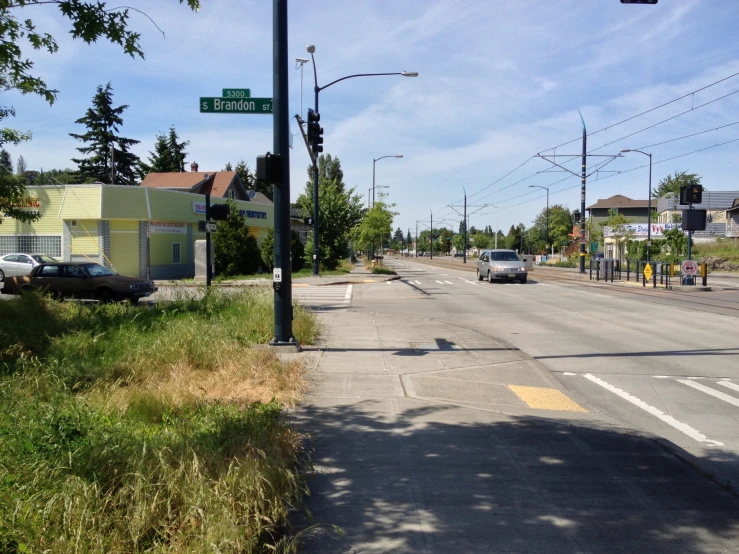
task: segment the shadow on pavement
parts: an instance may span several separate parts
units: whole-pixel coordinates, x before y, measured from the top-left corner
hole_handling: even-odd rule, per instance
[[[581,552],[698,553],[739,551],[739,499],[707,479],[649,439],[591,422],[564,423],[542,418],[497,416],[449,406],[422,406],[411,400],[388,400],[323,399],[325,406],[305,405],[291,416],[299,429],[311,434],[315,471],[309,479],[311,495],[306,504],[313,515],[312,522],[304,512],[295,512],[295,532],[308,528],[302,537],[304,552],[511,552],[522,553]],[[735,465],[738,460],[732,453],[716,452],[716,462]],[[331,524],[341,527],[343,535],[333,531]]]

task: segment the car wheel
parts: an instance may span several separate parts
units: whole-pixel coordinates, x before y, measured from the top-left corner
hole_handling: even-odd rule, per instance
[[[97,291],[96,296],[97,300],[101,303],[108,303],[112,302],[113,298],[113,293],[111,289],[107,288],[102,288]]]
[[[5,275],[3,271],[3,270],[0,269],[0,282],[4,281]]]
[[[24,284],[23,286],[22,284],[19,290],[22,292],[24,292],[29,293],[34,291],[35,289],[36,288],[32,285],[28,284]]]
[[[478,281],[483,281],[483,279],[484,279],[479,270],[479,267],[477,270],[477,277]]]
[[[493,279],[492,274],[489,270],[488,273],[488,282],[492,284],[493,283]]]

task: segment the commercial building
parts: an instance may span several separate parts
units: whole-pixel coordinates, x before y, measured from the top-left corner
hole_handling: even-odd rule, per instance
[[[694,232],[693,237],[694,241],[699,243],[713,241],[717,238],[727,237],[727,210],[731,209],[735,200],[739,195],[739,191],[713,191],[704,189],[702,196],[703,202],[699,204],[694,204],[693,209],[707,210],[707,221],[706,230]],[[670,223],[676,220],[681,221],[682,211],[689,207],[679,204],[679,194],[669,193],[657,200],[658,208],[658,222],[663,223]]]
[[[5,216],[0,226],[0,255],[12,252],[41,252],[65,261],[90,260],[109,266],[121,274],[156,279],[174,279],[194,276],[194,241],[205,238],[205,234],[198,232],[197,222],[204,219],[205,210],[204,193],[210,191],[212,204],[233,200],[248,225],[250,233],[260,242],[273,225],[273,205],[264,195],[250,195],[230,171],[205,175],[189,173],[151,174],[144,182],[152,175],[168,175],[140,187],[96,184],[27,187],[22,209],[40,215],[36,222],[26,223]]]

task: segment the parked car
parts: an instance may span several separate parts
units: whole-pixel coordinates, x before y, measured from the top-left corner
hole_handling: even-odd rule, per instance
[[[29,275],[34,268],[42,263],[55,263],[57,260],[48,255],[42,254],[10,253],[0,257],[0,282],[4,281],[6,276]]]
[[[478,259],[477,275],[479,282],[486,278],[491,283],[495,280],[517,280],[523,283],[527,283],[527,270],[526,265],[513,250],[495,249],[491,250],[484,250],[480,255]]]
[[[157,290],[152,281],[135,277],[122,276],[97,263],[88,263],[63,262],[59,263],[46,263],[36,266],[29,275],[6,277],[1,294],[17,294],[23,291],[42,290],[60,298],[67,297],[81,299],[92,299],[105,302],[128,300],[135,304],[143,297],[148,296]]]

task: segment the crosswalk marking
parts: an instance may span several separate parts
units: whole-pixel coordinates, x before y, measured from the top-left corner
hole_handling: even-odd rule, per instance
[[[666,414],[657,408],[648,404],[627,392],[608,383],[601,379],[590,374],[585,374],[584,377],[594,383],[656,417],[677,430],[696,441],[711,446],[723,446],[723,443],[710,439],[695,429],[685,423],[679,421],[670,415]],[[693,385],[698,384],[691,381],[684,381]]]
[[[436,280],[435,282],[439,284],[443,284],[442,281]]]
[[[692,380],[688,380],[678,379],[677,382],[678,382],[717,398],[735,406],[739,407],[739,399]]]
[[[470,281],[464,278],[462,278],[460,277],[459,279],[464,281],[468,283],[476,286],[477,284],[477,283]]]
[[[731,389],[735,391],[739,392],[739,385],[729,381],[720,381],[716,383],[718,384]]]
[[[327,307],[339,307],[344,306],[349,307],[352,295],[353,285],[341,285],[319,286],[313,285],[299,288],[293,290],[293,296],[294,300],[303,305],[316,308]]]
[[[453,284],[452,282],[448,281],[444,281],[444,283],[451,285]]]

